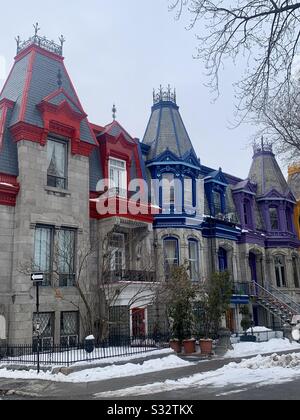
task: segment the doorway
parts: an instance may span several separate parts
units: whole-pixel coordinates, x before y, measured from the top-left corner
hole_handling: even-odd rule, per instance
[[[144,308],[136,308],[132,309],[132,334],[134,338],[145,337],[146,333],[146,309]]]

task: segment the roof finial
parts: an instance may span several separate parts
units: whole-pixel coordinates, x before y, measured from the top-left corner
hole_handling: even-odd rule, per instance
[[[19,53],[21,41],[21,39],[19,35],[15,38],[17,45],[17,53]]]
[[[117,109],[115,104],[114,103],[112,110],[113,119],[115,122],[116,118],[116,115]]]
[[[59,40],[61,45],[61,49],[63,52],[63,46],[66,41],[66,40],[62,34],[59,38]]]
[[[36,37],[37,36],[39,31],[40,31],[41,27],[40,29],[39,24],[37,21],[37,23],[33,25],[35,32],[34,36]]]

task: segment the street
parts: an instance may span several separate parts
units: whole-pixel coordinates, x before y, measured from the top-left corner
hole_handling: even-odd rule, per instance
[[[0,399],[5,400],[28,400],[32,399],[57,400],[110,400],[163,400],[172,401],[197,400],[300,400],[300,372],[297,367],[293,369],[287,369],[288,376],[278,376],[275,368],[268,369],[269,377],[263,375],[256,383],[254,378],[251,382],[247,376],[239,378],[238,385],[233,381],[224,386],[208,386],[191,379],[192,375],[203,377],[221,378],[232,365],[235,371],[240,372],[239,368],[241,359],[200,361],[192,360],[190,366],[166,370],[134,376],[86,383],[70,383],[33,380],[0,379]],[[178,381],[184,381],[182,387],[179,385],[178,389],[163,390],[156,392],[147,391],[148,387],[158,384],[163,388],[164,384],[178,384]],[[244,359],[244,363],[253,363],[254,357]],[[249,370],[250,374],[258,375],[255,370]],[[280,355],[288,355],[292,352],[285,352]],[[190,386],[185,386],[190,382]],[[108,393],[113,393],[110,397]]]

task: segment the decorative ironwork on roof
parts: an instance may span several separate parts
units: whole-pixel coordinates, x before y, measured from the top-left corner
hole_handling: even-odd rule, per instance
[[[58,55],[63,56],[63,46],[66,40],[62,34],[59,38],[60,44],[56,43],[52,40],[47,39],[44,35],[44,37],[39,36],[38,33],[40,30],[39,25],[37,22],[34,26],[33,24],[34,30],[34,35],[27,40],[23,42],[19,36],[16,37],[17,49],[17,54],[29,47],[31,45],[36,45],[48,51]]]
[[[254,154],[256,154],[262,152],[269,152],[273,153],[273,143],[268,141],[265,141],[263,137],[262,138],[260,143],[256,142],[254,142],[253,146]]]
[[[157,93],[155,89],[153,91],[153,101],[154,105],[159,103],[162,102],[172,102],[176,104],[176,90],[174,89],[173,93],[169,84],[166,90],[163,89],[161,85],[160,86],[159,90]]]

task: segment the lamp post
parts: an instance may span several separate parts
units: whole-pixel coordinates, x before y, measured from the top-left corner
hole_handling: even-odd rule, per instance
[[[39,299],[39,289],[40,285],[42,285],[44,278],[44,274],[42,273],[34,273],[32,274],[31,275],[31,279],[34,284],[35,284],[36,288],[36,315],[37,319],[36,323],[37,343],[37,372],[39,375],[40,371],[40,315],[39,308],[40,304]]]

